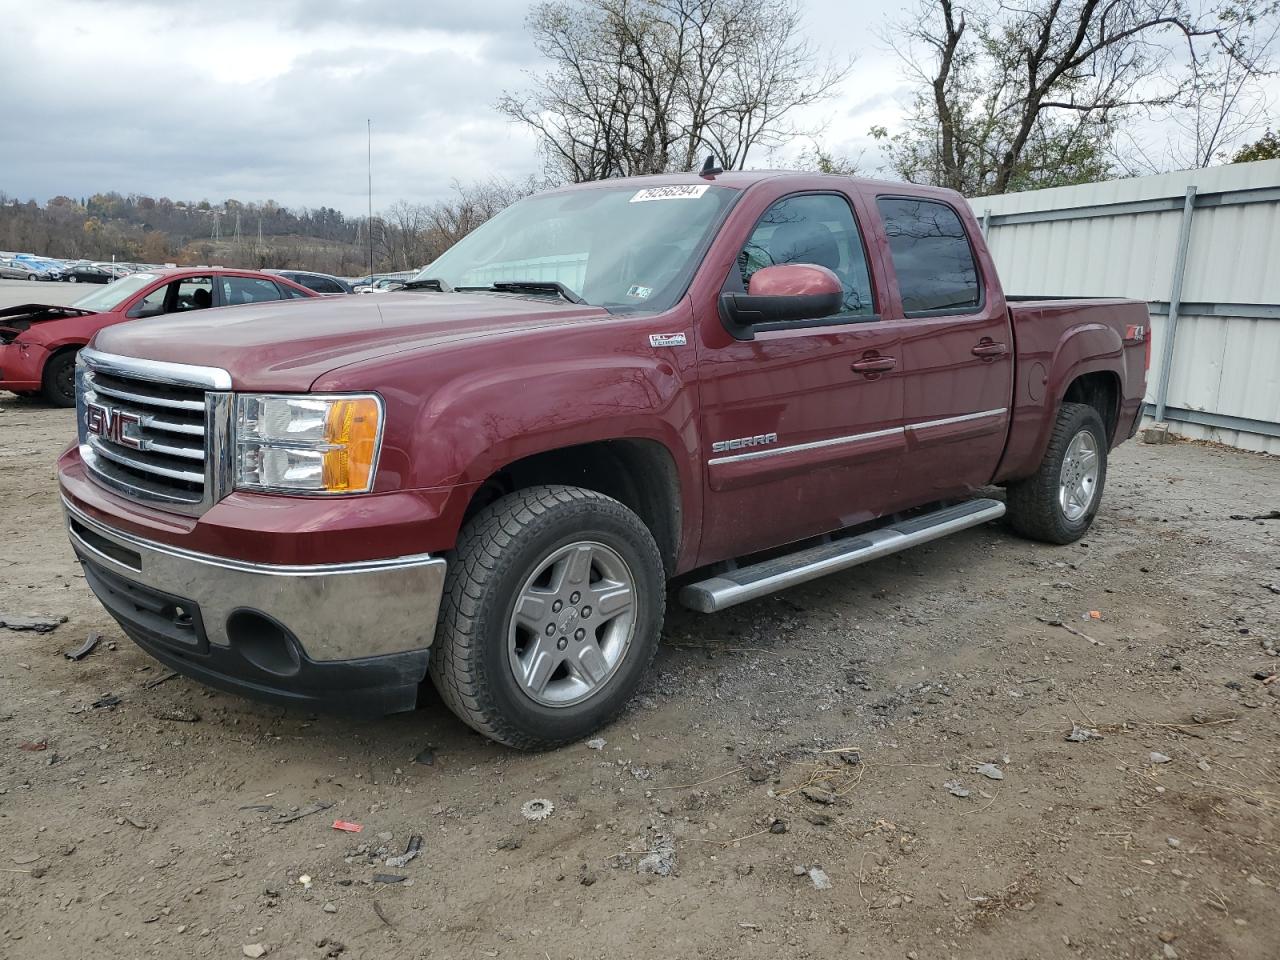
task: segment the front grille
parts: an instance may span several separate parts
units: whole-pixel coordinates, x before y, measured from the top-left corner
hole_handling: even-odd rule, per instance
[[[222,496],[220,460],[225,446],[219,441],[229,423],[230,394],[213,389],[226,377],[224,371],[104,355],[87,349],[81,353],[84,362],[77,375],[77,405],[81,455],[96,480],[127,496],[186,513],[199,513]]]

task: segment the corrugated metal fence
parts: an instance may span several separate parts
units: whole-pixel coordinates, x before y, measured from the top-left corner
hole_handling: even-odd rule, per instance
[[[1147,399],[1151,416],[1161,407],[1174,432],[1280,455],[1280,159],[972,200],[1008,293],[1017,295],[1074,296],[1125,296],[1149,301],[1155,341]]]

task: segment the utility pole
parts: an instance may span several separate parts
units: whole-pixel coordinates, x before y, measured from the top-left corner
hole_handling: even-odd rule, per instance
[[[368,238],[368,258],[369,274],[372,275],[374,271],[372,224],[372,184],[371,161],[371,117],[367,121],[367,160],[368,182],[368,217],[366,226]]]

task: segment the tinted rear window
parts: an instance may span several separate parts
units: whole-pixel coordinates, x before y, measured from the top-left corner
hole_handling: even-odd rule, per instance
[[[887,197],[878,199],[877,204],[884,223],[905,312],[909,315],[932,311],[963,311],[977,307],[980,302],[980,290],[977,271],[969,241],[961,220],[952,208],[943,203],[916,199]]]

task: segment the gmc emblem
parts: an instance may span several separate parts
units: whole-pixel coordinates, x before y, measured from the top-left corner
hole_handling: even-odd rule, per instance
[[[89,402],[86,406],[85,425],[88,432],[122,445],[135,449],[141,449],[141,442],[137,437],[127,435],[125,429],[128,424],[140,424],[140,418],[134,414]]]

